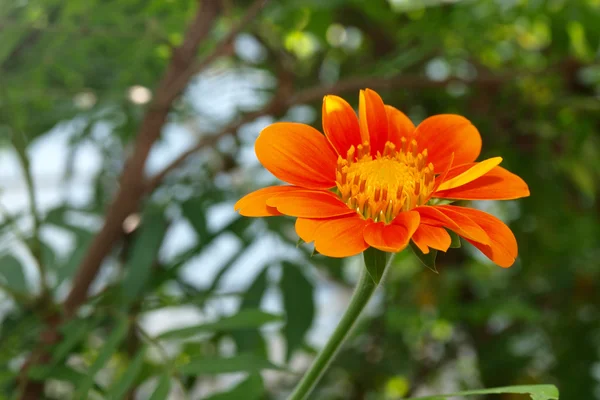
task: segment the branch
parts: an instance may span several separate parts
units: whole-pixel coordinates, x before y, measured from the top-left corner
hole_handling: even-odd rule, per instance
[[[176,76],[172,84],[172,89],[165,97],[165,99],[175,98],[177,95],[176,91],[180,91],[187,86],[187,82],[195,75],[202,71],[220,57],[231,52],[233,40],[258,14],[269,0],[256,0],[248,9],[245,14],[229,32],[226,37],[221,40],[216,46],[212,53],[203,60],[195,64],[189,65],[180,75]]]
[[[251,113],[245,114],[242,118],[232,122],[215,134],[202,138],[193,146],[184,152],[158,173],[149,179],[146,184],[146,190],[149,194],[159,186],[166,176],[179,167],[189,157],[203,148],[214,146],[220,139],[230,134],[234,134],[243,125],[251,122],[260,117],[281,112],[294,105],[309,103],[321,99],[328,94],[338,94],[355,91],[366,88],[380,89],[399,88],[431,88],[444,87],[450,83],[458,82],[470,85],[480,85],[484,86],[493,85],[503,82],[508,78],[515,78],[514,74],[509,75],[485,75],[471,81],[454,78],[441,81],[433,81],[421,76],[401,76],[388,78],[368,77],[354,77],[343,80],[329,86],[316,86],[298,92],[291,96],[282,96],[279,92],[275,94],[273,100],[262,109]]]
[[[122,224],[126,217],[136,211],[145,192],[143,182],[145,163],[151,148],[160,135],[173,101],[183,90],[187,81],[177,87],[172,86],[172,82],[192,65],[201,41],[207,37],[220,11],[220,2],[215,0],[203,1],[191,25],[186,32],[182,45],[175,50],[171,62],[159,84],[156,93],[155,100],[146,113],[136,138],[133,153],[126,164],[120,180],[120,187],[114,199],[107,212],[104,225],[95,237],[80,265],[73,281],[73,286],[64,303],[64,311],[67,318],[71,317],[78,307],[86,300],[89,287],[96,276],[104,259],[110,252],[114,244],[123,235]]]

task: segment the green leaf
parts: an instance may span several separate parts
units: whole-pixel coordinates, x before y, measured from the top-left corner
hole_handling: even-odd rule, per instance
[[[282,320],[281,316],[276,315],[264,312],[257,309],[245,309],[232,316],[223,318],[217,321],[209,323],[168,331],[158,336],[157,339],[182,339],[202,333],[208,332],[227,331],[246,329],[258,328],[263,325],[268,323]]]
[[[301,347],[304,341],[304,338],[311,326],[315,315],[314,286],[302,271],[302,267],[288,262],[283,262],[283,271],[280,286],[283,299],[283,304],[287,317],[283,332],[287,342],[286,359],[290,360],[293,351]]]
[[[390,255],[387,253],[369,246],[364,252],[364,260],[367,271],[375,284],[378,285],[382,277]]]
[[[205,212],[206,208],[205,202],[199,197],[194,197],[181,204],[182,213],[190,223],[198,235],[201,240],[204,240],[207,235],[209,234]]]
[[[69,323],[68,328],[63,330],[63,335],[62,339],[52,352],[52,363],[57,364],[66,358],[72,349],[86,338],[96,323],[88,320],[76,320]]]
[[[28,292],[27,282],[20,262],[13,256],[8,254],[0,257],[0,281],[4,282],[7,288],[17,292],[24,293]]]
[[[156,388],[153,393],[149,400],[166,400],[169,394],[171,385],[171,377],[166,374],[161,376]]]
[[[242,354],[228,358],[220,358],[214,357],[193,359],[188,363],[177,368],[181,374],[193,376],[202,375],[209,375],[226,373],[241,372],[257,373],[265,369],[278,370],[284,370],[280,367],[275,365],[265,358],[251,353],[246,354]]]
[[[243,295],[240,308],[243,309],[251,308],[258,309],[268,285],[268,268],[265,268],[255,279]],[[255,330],[244,329],[234,332],[233,337],[237,345],[238,351],[242,352],[249,351],[259,351],[264,354],[266,354],[266,345],[260,333]]]
[[[107,394],[107,398],[112,399],[122,399],[130,388],[134,385],[136,379],[140,373],[143,365],[146,352],[146,348],[142,346],[138,351],[131,362],[129,362],[125,371],[122,375],[111,387]]]
[[[106,364],[126,336],[128,329],[128,322],[125,318],[121,318],[116,325],[101,348],[95,360],[88,370],[84,378],[79,381],[76,394],[73,398],[80,399],[86,399],[89,391],[93,385],[95,376]]]
[[[414,253],[419,259],[423,265],[431,270],[436,273],[438,273],[435,263],[436,258],[437,254],[437,250],[430,248],[429,254],[424,254],[415,244],[411,242],[410,245]]]
[[[260,374],[252,374],[229,391],[217,393],[207,398],[206,400],[236,400],[240,399],[249,400],[256,400],[264,398],[264,391],[265,393],[263,382]]]
[[[143,216],[141,226],[135,233],[135,238],[125,268],[125,276],[122,283],[122,291],[123,297],[127,303],[133,301],[140,293],[144,287],[151,273],[152,267],[154,263],[167,228],[167,223],[162,209],[153,206],[149,206]]]
[[[447,231],[450,236],[451,240],[450,248],[460,248],[461,246],[461,241],[459,236],[455,232],[448,230]]]
[[[507,393],[516,394],[529,394],[532,400],[559,400],[559,390],[553,385],[522,385],[520,386],[514,386],[486,389],[465,391],[454,393],[405,399],[408,400],[441,400],[457,396],[468,396],[488,394],[503,394]]]
[[[86,374],[75,370],[66,365],[59,365],[50,367],[39,365],[35,365],[28,369],[28,375],[32,380],[43,381],[49,379],[53,379],[75,383],[86,378]]]

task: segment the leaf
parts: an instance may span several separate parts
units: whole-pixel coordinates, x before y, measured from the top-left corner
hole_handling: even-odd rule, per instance
[[[13,256],[8,254],[0,257],[0,280],[5,283],[6,287],[17,292],[24,293],[28,292],[27,281],[23,269],[20,262]]]
[[[154,263],[167,228],[167,223],[163,215],[163,210],[153,206],[149,206],[143,216],[141,226],[137,232],[125,267],[125,276],[122,283],[122,291],[123,297],[127,303],[131,302],[139,295],[146,283],[151,273],[152,267]]]
[[[461,241],[459,236],[455,232],[448,230],[447,231],[450,236],[451,240],[450,248],[460,248],[461,246]]]
[[[442,400],[450,397],[463,396],[469,396],[487,394],[503,394],[507,393],[518,394],[529,394],[532,400],[559,400],[559,390],[553,385],[522,385],[520,386],[513,386],[487,389],[464,391],[455,393],[413,398],[405,399],[408,400]]]
[[[107,394],[107,398],[112,399],[122,399],[130,388],[133,386],[137,377],[140,373],[143,365],[146,352],[146,348],[142,346],[138,351],[133,359],[127,366],[127,368],[120,378],[113,384]]]
[[[276,315],[264,312],[257,309],[242,310],[233,316],[223,318],[215,322],[198,325],[174,330],[163,333],[156,338],[161,339],[182,339],[202,333],[206,332],[229,331],[253,328],[258,328],[264,324],[277,321],[281,321],[281,316]]]
[[[57,364],[66,358],[72,349],[86,338],[93,328],[95,321],[94,322],[87,320],[76,320],[68,324],[68,329],[65,329],[62,339],[52,352],[52,363]]]
[[[87,375],[77,383],[77,391],[74,398],[79,399],[86,399],[89,391],[93,385],[95,375],[104,367],[125,337],[128,330],[128,322],[125,318],[121,318],[113,330],[100,350],[95,360],[87,371]]]
[[[369,246],[364,252],[364,260],[367,271],[375,284],[378,285],[381,280],[387,264],[389,255],[387,253]]]
[[[149,400],[166,400],[169,394],[171,385],[171,379],[169,375],[166,374],[161,376],[156,388],[153,393]]]
[[[428,254],[422,253],[420,249],[413,243],[411,241],[410,246],[414,253],[419,259],[424,266],[436,273],[438,273],[435,263],[436,258],[437,254],[437,250],[431,248]]]
[[[86,378],[86,374],[75,370],[66,365],[59,365],[48,368],[48,366],[34,365],[28,369],[28,375],[32,380],[43,381],[49,379],[53,379],[75,383]]]
[[[265,393],[263,382],[260,374],[252,374],[229,391],[217,393],[207,398],[206,400],[236,400],[240,399],[249,400],[256,400],[264,398],[264,391]]]
[[[312,325],[315,313],[314,290],[314,286],[307,278],[302,271],[300,266],[287,262],[283,262],[283,271],[280,286],[283,299],[283,305],[286,312],[286,323],[282,330],[287,342],[286,359],[289,360],[294,350],[301,347],[304,341],[304,337]]]
[[[60,267],[57,267],[57,275],[56,277],[57,281],[55,286],[59,286],[65,279],[72,277],[83,259],[93,238],[92,235],[81,234],[77,236],[75,247],[70,256]]]
[[[265,369],[278,370],[284,369],[275,365],[265,358],[252,353],[242,354],[228,358],[220,358],[214,357],[193,359],[188,363],[177,368],[181,374],[191,376],[221,374],[225,373],[242,372],[257,373]]]
[[[268,282],[267,278],[268,270],[266,267],[255,279],[243,295],[240,309],[254,308],[256,309],[260,308],[260,304],[267,288]],[[266,345],[260,333],[255,330],[247,330],[246,329],[237,331],[232,335],[236,343],[239,352],[252,351],[261,351],[261,353],[266,354]]]
[[[204,240],[207,235],[209,234],[205,212],[206,208],[205,202],[201,198],[197,197],[196,198],[192,198],[181,204],[182,213],[191,224],[201,240]]]

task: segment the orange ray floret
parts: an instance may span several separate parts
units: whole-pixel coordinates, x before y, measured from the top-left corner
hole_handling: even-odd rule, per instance
[[[292,185],[264,188],[249,194],[238,201],[235,207],[242,215],[256,217],[286,215],[297,217],[296,232],[305,242],[314,242],[317,251],[329,257],[346,257],[361,253],[370,246],[386,252],[402,251],[412,241],[424,254],[434,250],[447,251],[451,241],[447,230],[454,231],[471,243],[495,263],[503,267],[511,267],[517,256],[517,243],[510,229],[497,218],[478,210],[450,205],[435,205],[438,199],[467,200],[487,200],[514,199],[529,196],[529,189],[522,179],[499,166],[502,159],[497,157],[475,162],[481,151],[482,142],[478,130],[463,116],[448,114],[429,117],[416,127],[405,114],[393,107],[385,104],[376,92],[367,89],[360,92],[358,116],[345,100],[334,95],[325,96],[323,104],[323,134],[308,125],[293,123],[275,123],[262,130],[256,142],[256,154],[263,166],[279,179]]]

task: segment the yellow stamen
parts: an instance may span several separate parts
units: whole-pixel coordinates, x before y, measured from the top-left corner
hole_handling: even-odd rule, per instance
[[[352,146],[348,152],[346,158],[339,157],[336,174],[337,181],[336,185],[342,201],[364,218],[389,223],[402,211],[406,211],[423,204],[432,191],[435,183],[434,169],[432,164],[428,162],[428,155],[426,149],[419,153],[417,143],[414,139],[409,142],[406,138],[402,138],[399,147],[390,142],[386,143],[382,154],[378,153],[374,159],[370,152],[370,144],[366,141],[356,147]]]

